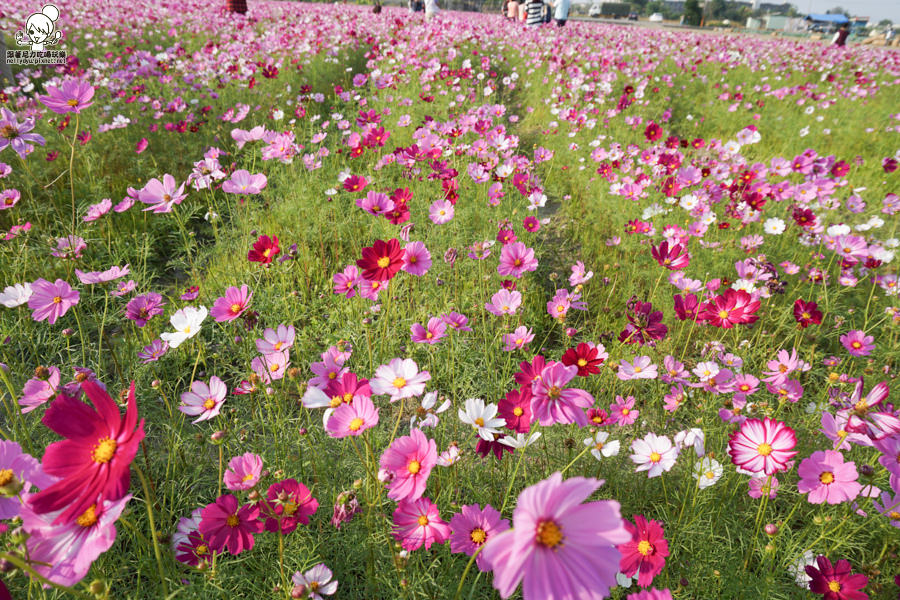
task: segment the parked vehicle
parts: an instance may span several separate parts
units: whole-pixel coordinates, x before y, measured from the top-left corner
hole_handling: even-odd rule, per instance
[[[628,14],[628,20],[633,21],[638,21],[638,14],[633,12]]]
[[[651,22],[661,22],[665,19],[663,19],[663,15],[660,13],[654,13],[647,19]]]
[[[591,6],[588,12],[589,17],[595,18],[599,17],[602,13],[601,4],[599,3],[595,3],[591,5]]]

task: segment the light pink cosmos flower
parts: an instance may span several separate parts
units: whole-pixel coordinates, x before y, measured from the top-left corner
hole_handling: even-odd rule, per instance
[[[370,386],[373,394],[377,395],[382,394],[390,395],[391,402],[405,398],[419,396],[424,392],[425,384],[431,377],[428,371],[419,371],[416,362],[411,359],[394,358],[386,365],[379,366],[376,370],[375,377],[370,380]]]
[[[863,487],[857,482],[858,474],[854,462],[844,462],[843,456],[840,452],[833,450],[817,451],[801,462],[798,471],[799,478],[798,489],[799,493],[809,493],[808,501],[813,504],[820,504],[824,502],[835,504],[852,500],[858,496]]]
[[[194,381],[189,392],[182,393],[181,397],[182,405],[178,407],[180,411],[190,416],[198,416],[193,422],[194,424],[211,419],[219,414],[227,393],[227,388],[219,377],[212,376],[208,385],[202,381]]]
[[[366,430],[378,424],[379,420],[379,412],[368,396],[358,396],[350,403],[342,403],[332,412],[327,420],[326,430],[331,437],[338,438],[361,435]]]
[[[95,271],[86,273],[76,268],[75,273],[81,283],[87,285],[112,281],[128,275],[131,272],[127,263],[123,268],[115,265],[104,271],[100,272]]]
[[[583,409],[593,406],[594,398],[586,391],[576,388],[567,388],[566,384],[572,380],[578,373],[577,365],[567,366],[561,363],[552,363],[542,370],[540,376],[531,385],[532,394],[531,407],[533,418],[539,421],[543,427],[557,423],[568,424],[575,423],[582,428],[589,423]]]
[[[441,519],[437,506],[427,498],[419,498],[413,501],[401,501],[398,505],[393,514],[394,527],[392,533],[406,551],[412,551],[424,546],[427,551],[433,544],[443,544],[450,535],[450,526]]]
[[[503,339],[504,345],[503,350],[509,352],[519,349],[524,349],[535,337],[531,329],[530,329],[525,326],[520,326],[512,333],[503,335]]]
[[[184,182],[180,186],[176,186],[176,182],[173,176],[169,174],[164,174],[162,182],[158,179],[154,178],[148,181],[146,185],[138,193],[138,200],[145,204],[149,205],[144,211],[152,211],[155,213],[170,213],[173,206],[180,204],[186,198]]]
[[[290,362],[289,354],[289,350],[285,349],[254,358],[251,362],[251,368],[264,383],[268,384],[275,380],[279,380],[283,378]]]
[[[230,178],[222,183],[222,191],[226,193],[241,195],[248,195],[259,194],[267,185],[267,177],[264,173],[250,174],[246,169],[240,169],[233,172]]]
[[[600,600],[607,597],[616,580],[621,555],[615,546],[630,541],[631,536],[624,527],[619,504],[611,499],[582,503],[602,485],[603,481],[575,476],[563,482],[561,473],[556,472],[547,479],[527,488],[520,493],[513,517],[513,528],[498,534],[486,543],[482,551],[485,567],[494,572],[493,584],[502,598],[510,598],[522,581],[524,598],[546,600]]]
[[[520,242],[513,242],[502,246],[497,272],[502,276],[510,276],[516,278],[520,278],[526,271],[535,271],[539,265],[533,249],[526,247],[524,243]]]
[[[624,359],[621,360],[617,373],[617,377],[621,380],[625,381],[633,379],[654,379],[658,376],[657,365],[653,364],[650,356],[636,356],[631,364]]]
[[[19,493],[29,493],[33,484],[39,489],[46,488],[55,483],[56,478],[46,474],[38,460],[23,452],[21,446],[13,441],[0,440],[0,465],[4,466],[3,470],[7,471],[2,488],[5,492],[0,495],[0,520],[6,520],[14,518],[19,515],[22,504],[18,496]]]
[[[248,308],[252,294],[247,285],[243,285],[239,288],[232,286],[227,289],[225,295],[217,299],[210,311],[210,315],[218,322],[225,322],[237,319]]]
[[[424,243],[420,241],[414,241],[407,244],[404,248],[404,254],[402,270],[414,276],[422,276],[426,274],[432,265],[432,260],[431,255]]]
[[[409,435],[396,438],[382,454],[379,462],[380,468],[390,475],[391,480],[387,487],[388,491],[388,497],[395,501],[412,501],[420,498],[424,493],[429,475],[437,460],[436,443],[433,439],[428,439],[420,429],[412,429]]]
[[[89,207],[87,213],[83,218],[83,222],[92,222],[97,220],[109,212],[112,207],[111,199],[107,198],[100,201],[100,202]]]
[[[440,225],[447,223],[453,219],[455,212],[453,204],[449,201],[444,199],[440,199],[431,204],[429,208],[429,217],[435,224]]]
[[[252,489],[259,481],[261,476],[263,465],[263,461],[260,456],[250,452],[247,452],[242,455],[233,457],[229,460],[228,467],[224,474],[223,481],[227,488],[232,491],[240,491]]]
[[[292,577],[292,582],[295,586],[291,593],[291,597],[307,598],[310,600],[323,600],[323,595],[330,596],[336,592],[338,585],[338,581],[332,581],[333,573],[324,563],[320,563],[301,574],[298,570]],[[294,597],[295,590],[303,592]]]
[[[395,209],[395,202],[386,194],[379,192],[369,191],[365,198],[360,198],[355,201],[356,205],[371,215],[386,215]]]
[[[770,499],[777,497],[777,493],[780,484],[776,476],[772,475],[771,478],[761,475],[762,476],[751,477],[748,482],[748,495],[752,498],[758,499],[767,494]]]
[[[510,291],[506,289],[501,289],[491,297],[491,301],[485,304],[485,309],[489,312],[495,315],[500,316],[507,314],[511,315],[515,314],[522,302],[522,294],[517,290]]]
[[[875,347],[874,341],[874,337],[866,335],[862,330],[853,330],[839,337],[840,341],[850,355],[859,357],[862,356],[868,356]]]
[[[432,345],[437,343],[446,336],[447,324],[439,317],[431,317],[428,321],[426,327],[417,322],[411,326],[411,338],[414,343],[423,343]]]
[[[631,449],[633,453],[629,458],[638,466],[635,472],[648,471],[648,478],[656,477],[672,469],[675,464],[678,454],[678,450],[667,436],[658,436],[650,431],[643,439],[637,439],[632,442]]]
[[[782,422],[767,418],[763,420],[750,419],[743,422],[738,430],[731,433],[728,452],[735,465],[752,473],[760,473],[768,476],[787,468],[787,463],[798,453],[792,449],[796,446],[796,436],[793,430]]]
[[[623,426],[633,424],[636,420],[640,413],[634,407],[636,401],[634,397],[628,395],[625,399],[621,395],[616,395],[615,403],[610,406],[610,418],[614,419],[617,425]]]
[[[238,149],[242,149],[245,144],[249,142],[262,140],[266,133],[266,131],[264,127],[260,125],[248,130],[244,130],[237,128],[232,129],[231,134],[232,137],[235,141]]]
[[[41,373],[41,377],[35,376],[28,380],[24,385],[22,394],[18,401],[23,408],[21,409],[22,415],[30,412],[53,398],[60,385],[60,371],[56,366],[51,366],[46,368],[46,378]]]
[[[28,301],[28,305],[32,310],[32,317],[34,321],[41,321],[46,320],[52,325],[71,308],[78,303],[80,296],[79,292],[75,290],[65,281],[58,279],[53,283],[41,278],[31,284],[32,294]]]
[[[263,333],[263,339],[256,339],[256,347],[260,354],[266,355],[286,350],[292,347],[295,339],[295,330],[293,326],[281,324],[276,329],[266,328]]]
[[[570,286],[574,287],[578,285],[583,285],[593,277],[593,271],[587,271],[582,261],[578,261],[571,268],[572,273],[569,277]]]
[[[27,501],[23,506],[21,513],[22,527],[30,536],[27,542],[28,555],[32,566],[38,573],[55,583],[65,586],[72,586],[84,578],[97,557],[111,547],[116,537],[115,521],[119,518],[131,497],[130,493],[115,501],[105,500],[98,505],[93,505],[71,522],[58,525],[53,524],[62,511],[57,511],[41,514],[36,514]]]

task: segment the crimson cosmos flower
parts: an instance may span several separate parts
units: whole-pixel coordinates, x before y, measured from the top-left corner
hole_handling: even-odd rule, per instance
[[[710,302],[702,304],[698,315],[699,320],[706,321],[716,327],[731,328],[738,324],[747,324],[756,322],[760,317],[754,313],[760,308],[760,302],[754,299],[750,294],[743,290],[737,290],[729,288],[721,295],[717,296]]]
[[[404,251],[395,237],[388,241],[376,240],[372,247],[363,247],[362,252],[362,258],[355,262],[362,271],[362,276],[369,281],[383,281],[392,279],[403,266]]]
[[[690,262],[690,255],[682,244],[674,244],[670,246],[669,241],[663,241],[659,246],[651,245],[651,251],[653,258],[657,261],[660,266],[670,270],[680,270],[686,268]]]
[[[805,328],[812,324],[819,325],[822,321],[822,312],[817,307],[817,303],[813,301],[807,302],[801,299],[797,299],[794,304],[793,309],[794,318],[801,328]]]
[[[81,383],[81,388],[97,410],[92,409],[78,399],[61,394],[52,403],[41,422],[66,439],[48,445],[41,464],[47,474],[60,478],[58,482],[33,496],[30,503],[37,514],[63,510],[53,523],[70,523],[94,505],[123,498],[130,486],[130,465],[145,434],[143,418],[138,422],[134,382],[130,387],[124,421],[115,402],[97,382],[89,380]]]
[[[839,560],[834,565],[824,556],[819,555],[816,560],[818,568],[809,565],[804,568],[811,580],[809,586],[811,591],[817,594],[822,594],[825,600],[868,600],[869,596],[860,590],[868,584],[868,577],[862,574],[851,574],[851,564],[846,560]]]
[[[635,525],[623,519],[624,526],[632,536],[631,540],[616,547],[622,555],[619,569],[627,576],[631,576],[638,572],[638,585],[645,587],[651,584],[655,576],[661,572],[665,564],[665,557],[669,555],[668,544],[664,537],[664,531],[661,523],[655,520],[648,520],[642,515],[634,515]]]
[[[251,249],[248,253],[248,260],[251,262],[259,262],[263,264],[270,264],[280,252],[279,242],[277,236],[270,237],[262,234],[253,245]]]
[[[575,348],[570,348],[565,351],[561,358],[561,362],[567,366],[575,365],[578,369],[577,375],[585,377],[600,372],[599,367],[604,362],[605,358],[599,356],[599,349],[582,342],[578,344]]]

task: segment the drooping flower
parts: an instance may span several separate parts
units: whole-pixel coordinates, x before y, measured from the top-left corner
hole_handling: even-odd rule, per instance
[[[741,424],[740,428],[731,433],[728,452],[734,464],[741,468],[754,473],[760,473],[768,476],[787,468],[787,462],[798,453],[793,450],[797,441],[793,430],[782,422],[766,418],[762,420],[756,419],[748,419]]]
[[[424,493],[429,475],[437,460],[436,443],[433,439],[428,439],[420,429],[413,429],[409,435],[396,438],[383,453],[380,459],[380,467],[392,475],[392,479],[388,486],[388,497],[396,501],[404,500],[409,501],[419,499]]]
[[[71,288],[69,284],[61,279],[57,279],[54,284],[41,278],[31,284],[32,293],[28,300],[28,305],[32,310],[32,318],[36,321],[47,320],[51,326],[72,307],[78,303],[80,296],[79,292]]]
[[[654,520],[648,520],[642,515],[634,515],[634,525],[625,519],[624,526],[631,535],[631,540],[617,546],[622,555],[619,567],[623,574],[631,576],[638,572],[638,585],[645,587],[649,586],[653,580],[662,570],[665,564],[665,557],[669,555],[668,544],[664,536],[664,531],[661,523]]]
[[[212,376],[208,385],[202,381],[193,381],[190,391],[184,392],[181,396],[182,405],[177,408],[186,415],[198,417],[193,421],[194,424],[214,418],[218,415],[227,395],[227,388],[222,380],[216,376]]]
[[[824,600],[868,600],[869,595],[861,591],[868,583],[868,577],[862,574],[851,574],[851,564],[846,560],[840,560],[833,564],[824,556],[820,555],[816,557],[817,568],[810,565],[805,566],[806,573],[810,578],[809,589],[814,593],[823,595]]]
[[[522,582],[523,596],[528,599],[555,600],[571,599],[598,600],[606,597],[616,582],[615,575],[618,570],[620,554],[615,546],[629,541],[630,535],[623,525],[618,502],[610,500],[582,503],[604,482],[594,479],[574,477],[564,481],[558,471],[545,480],[527,488],[520,493],[513,515],[513,528],[494,536],[482,549],[485,567],[494,572],[493,584],[502,598],[509,598]]]
[[[237,555],[246,550],[252,549],[255,542],[254,534],[262,532],[264,525],[260,518],[260,505],[248,504],[241,506],[235,496],[226,494],[221,496],[202,510],[199,531],[208,544],[209,548],[215,552],[221,552],[226,549],[233,555]]]
[[[210,315],[218,322],[223,322],[232,321],[240,317],[248,307],[253,293],[249,290],[247,285],[243,285],[239,288],[234,286],[230,286],[223,297],[218,297],[210,311]]]
[[[91,505],[105,500],[114,501],[124,497],[130,485],[130,465],[144,436],[143,419],[138,422],[134,383],[129,389],[126,412],[123,420],[113,398],[97,383],[87,379],[80,387],[96,408],[90,408],[80,400],[61,394],[53,402],[41,422],[49,428],[66,439],[52,443],[46,448],[42,463],[45,473],[60,479],[31,498],[31,505],[38,514],[62,510],[53,523],[69,523],[87,511]]]
[[[22,394],[17,402],[22,406],[22,414],[26,414],[31,411],[42,405],[51,399],[60,387],[60,372],[58,368],[54,366],[46,367],[41,366],[36,368],[34,376],[25,383]]]
[[[427,551],[433,544],[443,544],[450,535],[450,526],[441,519],[437,506],[428,498],[418,498],[414,500],[401,500],[393,514],[393,535],[401,544],[405,550],[412,551],[424,546]]]
[[[223,482],[230,491],[240,491],[252,489],[258,482],[261,476],[263,464],[263,460],[259,455],[249,452],[242,455],[231,458],[228,464],[228,469],[224,472]]]
[[[450,549],[452,553],[462,553],[471,556],[489,540],[498,534],[511,528],[508,520],[502,518],[500,512],[488,504],[482,510],[479,504],[461,506],[460,512],[452,517],[449,523],[450,531]],[[480,553],[476,559],[476,563],[480,570],[487,571],[486,561]]]
[[[863,487],[857,482],[858,474],[854,462],[844,462],[843,456],[840,452],[832,450],[817,451],[801,462],[798,471],[799,478],[798,489],[799,493],[809,493],[808,502],[815,504],[826,502],[830,504],[838,504],[845,501],[850,501],[857,497]]]
[[[294,531],[298,524],[308,524],[310,516],[315,513],[318,507],[318,502],[307,487],[293,479],[286,479],[270,486],[266,493],[267,501],[262,504],[262,517],[265,517],[265,530],[276,533],[280,529],[282,534],[288,534]]]

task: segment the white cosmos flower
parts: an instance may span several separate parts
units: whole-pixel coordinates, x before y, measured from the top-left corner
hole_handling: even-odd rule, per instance
[[[705,442],[705,436],[702,430],[698,428],[691,428],[691,429],[680,431],[674,437],[675,446],[679,451],[686,447],[693,447],[698,457],[704,456],[705,452],[704,444]]]
[[[171,348],[176,348],[186,340],[192,338],[200,331],[202,323],[208,314],[207,308],[203,306],[196,307],[188,306],[175,312],[170,319],[170,323],[176,331],[172,333],[167,332],[160,334],[160,338],[168,343]]]
[[[610,433],[603,431],[599,431],[592,437],[587,438],[583,441],[585,446],[592,447],[591,454],[598,460],[618,455],[620,448],[620,444],[619,440],[614,440],[607,442]]]
[[[508,435],[497,441],[498,442],[514,449],[521,449],[531,445],[541,437],[542,433],[540,432],[534,432],[527,436],[522,433],[518,433],[515,437]]]
[[[773,217],[766,220],[764,224],[764,229],[765,233],[772,235],[779,235],[784,232],[785,228],[785,224],[782,219]]]
[[[723,473],[723,466],[715,460],[709,457],[704,457],[702,460],[694,465],[693,476],[697,483],[700,489],[704,489],[713,485],[720,479]]]
[[[794,578],[798,586],[806,589],[811,578],[805,571],[805,566],[816,565],[816,555],[810,550],[806,550],[795,562],[788,567],[788,571]]]
[[[8,308],[15,308],[27,302],[30,298],[32,294],[31,284],[27,282],[22,284],[16,284],[12,286],[7,286],[0,295],[0,303]]]
[[[830,236],[835,237],[842,235],[846,235],[850,233],[852,229],[847,225],[842,223],[829,226],[826,230],[826,234]]]
[[[500,427],[505,427],[505,419],[496,417],[498,410],[498,406],[492,403],[485,405],[484,399],[476,398],[472,398],[465,401],[465,409],[459,409],[458,414],[461,421],[474,427],[477,431],[479,436],[486,441],[494,441],[494,434],[500,433]]]

